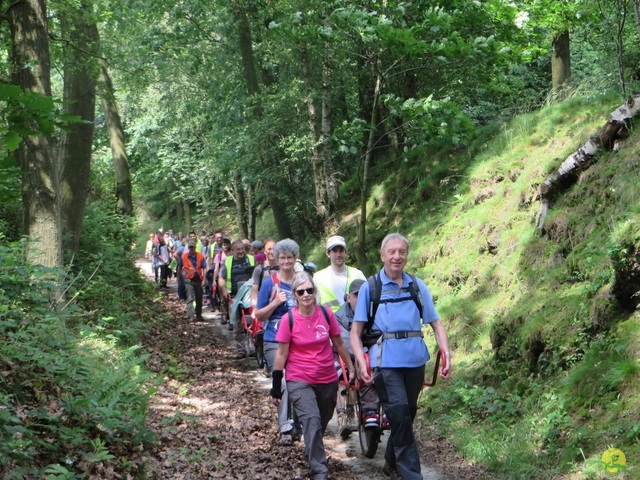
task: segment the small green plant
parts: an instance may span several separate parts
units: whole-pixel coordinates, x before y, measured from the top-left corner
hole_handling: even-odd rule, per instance
[[[47,467],[44,471],[46,480],[74,480],[81,479],[87,477],[84,475],[75,473],[62,466],[58,464],[54,464]]]

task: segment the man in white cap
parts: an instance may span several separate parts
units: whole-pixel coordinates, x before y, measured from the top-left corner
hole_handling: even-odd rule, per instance
[[[317,272],[314,276],[320,298],[320,304],[327,308],[331,308],[334,313],[344,304],[346,295],[348,291],[349,286],[353,280],[359,279],[366,280],[365,275],[360,270],[346,265],[346,259],[347,255],[346,242],[342,236],[332,236],[327,240],[326,253],[330,261],[330,265],[326,268]]]

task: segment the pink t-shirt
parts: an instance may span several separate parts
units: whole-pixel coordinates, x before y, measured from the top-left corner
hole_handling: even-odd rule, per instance
[[[331,309],[326,309],[329,316],[329,324],[317,305],[314,314],[308,317],[302,316],[299,312],[297,307],[291,310],[294,318],[292,333],[289,328],[288,314],[283,316],[276,336],[277,341],[283,343],[289,343],[289,352],[285,372],[286,381],[299,381],[314,384],[325,384],[334,382],[338,380],[330,337],[335,336],[340,336],[341,330],[336,318]]]

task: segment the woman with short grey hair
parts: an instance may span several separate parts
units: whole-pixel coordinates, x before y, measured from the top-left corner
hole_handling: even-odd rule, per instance
[[[280,254],[288,254],[292,255],[297,259],[299,256],[299,246],[294,240],[290,239],[285,239],[276,243],[274,250],[274,255],[276,260]]]
[[[346,366],[348,380],[353,380],[354,368],[348,350],[341,336],[341,330],[333,311],[317,305],[317,290],[311,276],[305,272],[295,274],[292,283],[292,290],[295,296],[296,307],[283,316],[276,337],[278,345],[274,366],[271,395],[276,406],[281,405],[283,372],[286,363],[286,387],[295,412],[302,425],[304,440],[304,452],[310,468],[312,480],[328,480],[328,467],[326,454],[323,442],[323,434],[335,409],[338,386],[338,378],[334,363],[333,347],[342,358]]]
[[[272,272],[270,276],[264,279],[259,289],[255,312],[256,318],[262,322],[264,332],[263,339],[265,363],[268,371],[274,370],[274,363],[278,346],[276,335],[281,322],[281,318],[291,309],[295,306],[295,300],[292,293],[292,284],[295,274],[294,269],[299,251],[299,246],[294,240],[285,239],[276,243],[274,247],[274,256],[278,265],[278,270]],[[282,386],[283,402],[278,408],[278,428],[281,434],[280,445],[292,445],[295,436],[299,436],[292,414],[289,410],[285,385]]]

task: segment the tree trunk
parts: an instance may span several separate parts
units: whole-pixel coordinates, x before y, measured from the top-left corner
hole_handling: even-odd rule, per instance
[[[293,238],[293,231],[291,227],[291,223],[288,217],[286,209],[286,205],[277,195],[273,189],[269,189],[268,193],[269,197],[269,202],[273,212],[274,220],[279,235],[281,239],[289,238]]]
[[[382,85],[382,80],[378,65],[379,61],[375,61],[372,65],[373,73],[375,80],[372,102],[371,112],[369,125],[370,125],[369,135],[363,165],[363,172],[360,205],[360,218],[358,232],[358,239],[356,251],[356,257],[359,265],[364,265],[367,263],[366,258],[366,232],[369,171],[375,143],[375,139],[377,131],[377,122],[378,100]]]
[[[64,46],[64,75],[63,102],[65,113],[81,117],[82,123],[73,124],[70,131],[63,130],[60,135],[60,143],[58,152],[61,169],[60,201],[61,205],[61,224],[66,236],[64,247],[74,253],[78,249],[89,185],[95,114],[95,84],[97,63],[95,59],[98,43],[98,31],[95,22],[87,20],[82,12],[91,11],[91,6],[82,1],[79,10],[70,12],[64,10],[60,13],[60,17]]]
[[[17,158],[20,169],[24,172],[22,183],[23,221],[23,231],[29,238],[26,253],[27,260],[31,263],[36,263],[51,267],[62,266],[62,251],[59,196],[59,167],[53,153],[49,137],[45,135],[26,135],[18,148]],[[8,16],[11,33],[13,74],[12,81],[26,92],[36,92],[51,97],[50,60],[46,7],[45,0],[24,0],[12,4],[8,11]]]
[[[181,203],[183,207],[184,221],[187,233],[193,230],[191,214],[190,209],[190,204],[186,200],[182,200]]]
[[[552,90],[555,97],[561,100],[567,92],[565,90],[571,74],[570,41],[569,31],[566,30],[559,35],[553,37],[552,44],[552,56],[551,60],[552,80]]]
[[[536,227],[540,230],[544,230],[544,222],[549,209],[552,198],[574,184],[578,177],[579,173],[594,162],[596,154],[602,149],[607,150],[617,149],[616,144],[628,135],[630,120],[640,112],[640,95],[636,95],[613,112],[607,123],[580,148],[564,160],[554,175],[547,178],[539,187],[538,197],[541,203],[536,222]]]
[[[640,37],[640,0],[633,0],[634,12],[636,24],[636,28],[638,36]]]
[[[319,139],[312,76],[310,70],[310,62],[308,54],[307,45],[305,41],[300,41],[300,52],[303,77],[306,93],[307,115],[310,140],[311,161],[315,187],[315,196],[317,223],[323,227],[328,215],[326,204],[326,182],[322,160],[319,150]]]
[[[101,97],[101,101],[109,134],[110,143],[114,168],[116,187],[116,212],[125,215],[133,215],[133,203],[131,179],[126,149],[126,145],[124,132],[115,97],[113,86],[105,64],[105,62],[101,62],[100,73],[98,81],[98,86]]]
[[[333,84],[331,78],[333,62],[333,47],[330,42],[326,42],[323,66],[322,103],[321,139],[322,147],[322,161],[326,186],[327,212],[330,217],[337,211],[338,192],[335,168],[334,167],[331,146],[330,142],[332,130],[332,111],[331,107],[332,97],[332,88]],[[325,14],[325,27],[329,27],[329,15]]]
[[[244,74],[249,96],[257,94],[260,90],[258,77],[253,52],[253,45],[251,33],[251,26],[242,3],[237,0],[233,2],[233,11],[238,23],[238,35]],[[271,181],[266,181],[265,187],[271,207],[275,223],[281,238],[290,238],[293,236],[285,205],[277,195],[277,185],[271,183]],[[262,166],[270,164],[266,154],[262,148],[262,142],[258,142],[260,165]],[[256,104],[253,110],[253,116],[256,121],[260,121],[262,117],[262,109],[260,105]]]
[[[255,206],[254,197],[254,187],[250,186],[247,190],[247,205],[248,227],[248,237],[252,240],[256,240],[256,222],[257,210]]]
[[[247,238],[248,236],[245,190],[242,184],[242,179],[239,171],[236,169],[234,172],[234,179],[233,177],[236,208],[239,234],[241,238]]]

